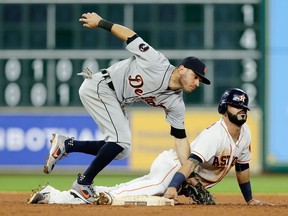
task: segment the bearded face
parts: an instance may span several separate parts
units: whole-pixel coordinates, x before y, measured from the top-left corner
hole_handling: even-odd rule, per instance
[[[245,109],[241,107],[234,107],[230,105],[229,107],[232,107],[229,109],[227,109],[227,112],[228,118],[230,121],[238,126],[241,126],[246,122],[247,118],[247,109]]]

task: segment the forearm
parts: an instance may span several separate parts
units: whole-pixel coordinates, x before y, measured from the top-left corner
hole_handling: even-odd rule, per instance
[[[90,28],[101,28],[106,30],[110,32],[118,38],[124,41],[128,41],[126,40],[136,34],[134,31],[124,26],[110,22],[104,19],[96,13],[92,12],[94,13],[84,13],[80,19],[79,20],[79,21],[84,23],[83,26]]]
[[[245,165],[243,166],[242,164],[242,171],[237,171],[236,169],[236,174],[239,185],[240,188],[243,196],[248,205],[273,205],[275,204],[264,202],[263,202],[254,198],[252,192],[252,188],[250,182],[250,176],[249,163],[248,165],[248,169]],[[244,171],[243,169],[244,166]]]
[[[250,181],[250,172],[249,168],[244,169],[246,170],[238,171],[236,169],[236,175],[238,183],[238,184],[242,184],[247,182]]]
[[[250,181],[250,173],[249,169],[245,169],[244,171],[240,171],[236,172],[237,180],[243,196],[246,202],[248,203],[253,199],[251,186]]]
[[[190,146],[187,138],[183,138],[181,139],[174,137],[174,142],[177,154],[181,163],[181,164],[185,164],[184,163],[188,158],[190,154]]]
[[[177,196],[177,191],[182,183],[187,179],[194,170],[197,165],[199,165],[199,161],[193,158],[188,157],[190,158],[189,159],[185,161],[179,170],[175,174],[173,177],[173,178],[168,186],[168,188],[164,195],[167,198],[176,198]],[[195,186],[197,183],[198,182],[195,182]]]
[[[136,34],[134,31],[124,26],[118,24],[114,24],[111,30],[111,33],[115,36],[121,40],[125,41],[125,43],[128,39],[129,38]]]
[[[176,172],[168,187],[173,187],[177,189],[178,189],[181,184],[189,177],[192,172],[194,172],[196,166],[199,165],[199,161],[193,158],[189,158],[189,159],[185,161],[178,171]],[[195,182],[196,185],[199,182]]]
[[[194,173],[194,171],[196,167],[199,163],[200,162],[194,159],[189,158],[189,159],[185,161],[185,162],[180,168],[178,171],[178,172],[182,173],[185,177],[186,180],[190,175],[193,171]]]

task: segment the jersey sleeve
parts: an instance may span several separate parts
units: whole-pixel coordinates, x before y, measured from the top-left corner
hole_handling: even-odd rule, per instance
[[[252,157],[251,148],[251,134],[249,129],[247,125],[246,125],[242,127],[244,127],[244,141],[243,139],[244,144],[243,149],[240,156],[238,158],[237,163],[244,164],[244,163],[248,163],[250,162]]]
[[[155,67],[154,70],[162,70],[162,69],[157,67],[163,67],[166,69],[168,64],[169,66],[170,64],[167,58],[160,52],[156,50],[143,40],[141,37],[138,37],[135,39],[126,46],[126,48],[129,52],[133,53],[135,57],[137,62],[141,68]]]
[[[185,108],[186,110],[185,105],[182,97],[183,93],[184,92],[180,91],[178,97],[175,97],[173,102],[171,101],[172,106],[167,109],[165,109],[166,115],[166,121],[173,127],[177,129],[185,129],[184,122]],[[169,100],[173,100],[173,97],[170,97]]]
[[[219,146],[219,142],[217,136],[214,131],[207,129],[206,129],[202,131],[190,145],[191,151],[191,153],[196,155],[201,158],[203,162],[207,162],[208,161],[217,154]],[[214,137],[213,138],[213,139],[210,138]]]

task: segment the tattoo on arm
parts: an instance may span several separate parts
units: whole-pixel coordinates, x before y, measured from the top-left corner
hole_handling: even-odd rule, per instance
[[[194,165],[194,169],[196,167],[200,164],[199,160],[198,160],[194,158],[190,158],[189,156],[189,159],[192,163]]]

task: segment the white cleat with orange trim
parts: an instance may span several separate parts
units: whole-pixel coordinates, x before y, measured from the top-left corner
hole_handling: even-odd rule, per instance
[[[65,156],[67,156],[66,150],[65,147],[65,140],[70,139],[74,140],[73,139],[62,135],[57,134],[53,134],[53,137],[51,141],[51,147],[48,155],[46,159],[46,163],[44,166],[43,172],[47,174],[51,173],[53,169],[57,162]]]
[[[97,204],[97,202],[99,198],[96,194],[95,190],[94,189],[93,184],[89,185],[82,185],[77,182],[77,180],[75,180],[75,182],[73,184],[71,190],[70,188],[70,193],[76,196],[81,199],[85,202],[89,204]]]

